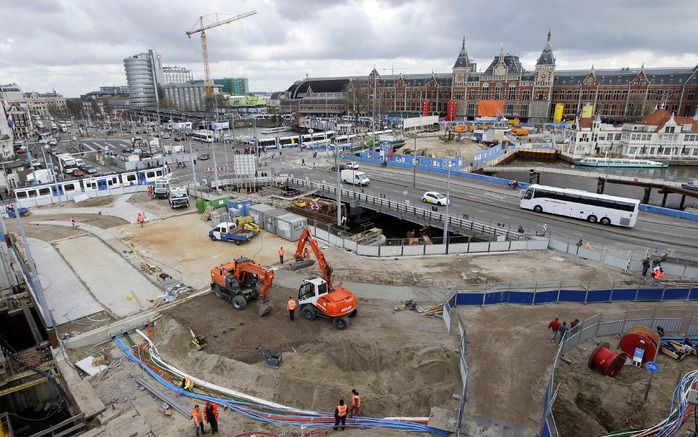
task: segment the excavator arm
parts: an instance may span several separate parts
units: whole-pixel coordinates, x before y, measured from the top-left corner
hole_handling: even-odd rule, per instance
[[[306,228],[302,233],[297,245],[297,249],[294,256],[296,260],[303,260],[303,253],[306,245],[309,245],[314,254],[322,273],[322,279],[326,281],[330,289],[334,288],[332,284],[332,278],[333,270],[327,261],[317,241],[310,232],[309,228]]]
[[[249,273],[257,276],[259,285],[259,296],[260,300],[265,300],[273,284],[275,278],[275,274],[273,270],[267,269],[249,260],[245,260],[236,264],[235,271],[235,275],[238,282],[241,282],[244,273]]]

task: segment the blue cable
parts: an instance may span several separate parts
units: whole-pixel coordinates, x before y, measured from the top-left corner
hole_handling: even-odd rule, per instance
[[[215,403],[221,405],[246,417],[262,422],[272,424],[294,426],[302,426],[306,428],[329,428],[334,426],[333,422],[305,422],[298,419],[307,419],[330,420],[334,418],[333,414],[322,412],[313,412],[317,414],[309,417],[297,414],[285,415],[290,420],[281,420],[268,418],[254,409],[246,407],[256,405],[247,402],[209,396],[188,391],[176,386],[165,379],[139,359],[133,354],[130,347],[117,337],[113,337],[113,341],[122,351],[127,358],[137,364],[163,386],[176,393],[192,398]],[[349,427],[373,429],[378,428],[385,428],[410,432],[425,432],[440,436],[449,436],[449,432],[417,423],[377,418],[360,417],[345,427]],[[294,412],[290,407],[287,411]]]

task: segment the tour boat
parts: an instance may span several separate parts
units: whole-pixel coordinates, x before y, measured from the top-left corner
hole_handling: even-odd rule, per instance
[[[662,162],[640,159],[618,158],[596,158],[588,157],[574,162],[574,164],[580,166],[594,167],[627,168],[665,168],[670,165],[666,162]]]

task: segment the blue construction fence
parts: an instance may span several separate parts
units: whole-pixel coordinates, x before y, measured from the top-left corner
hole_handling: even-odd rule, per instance
[[[395,160],[396,156],[403,156],[401,155],[393,155],[391,159],[381,159],[379,153],[371,152],[375,155],[367,155],[361,156],[361,154],[354,155],[348,154],[340,154],[341,158],[378,166],[385,164],[389,167],[402,168],[407,168],[412,169],[413,165],[413,161],[403,162]],[[463,171],[450,169],[451,176],[504,186],[508,186],[511,180],[502,178]],[[429,158],[419,157],[416,165],[417,170],[446,175],[450,172],[447,166],[438,166],[421,165],[419,159],[433,159]],[[526,189],[530,184],[518,181],[518,188]],[[373,157],[377,154],[378,158]]]
[[[691,220],[698,221],[698,214],[684,211],[667,208],[652,205],[644,204],[640,204],[640,211],[665,215],[667,216],[685,219]]]
[[[698,300],[698,287],[688,287],[672,288],[659,286],[651,288],[628,288],[618,289],[584,290],[563,289],[538,291],[500,291],[478,292],[459,292],[454,295],[456,305],[476,305],[480,306],[494,304],[501,304],[505,303],[531,305],[561,302],[594,303],[621,301],[646,302],[657,302],[677,300],[691,301]]]

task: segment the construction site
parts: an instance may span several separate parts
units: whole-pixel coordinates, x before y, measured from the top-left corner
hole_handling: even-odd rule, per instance
[[[402,233],[401,249],[423,247],[420,255],[366,256],[360,248],[385,243],[376,227],[350,235],[351,222],[340,236],[321,233],[324,228],[308,216],[292,213],[323,200],[304,188],[291,194],[305,203],[284,200],[288,185],[201,199],[191,207],[176,210],[150,191],[35,208],[25,218],[4,220],[6,244],[2,248],[4,288],[2,320],[3,355],[2,394],[4,426],[15,436],[72,435],[100,436],[193,435],[192,408],[213,402],[219,406],[222,435],[312,436],[333,434],[337,401],[351,402],[353,389],[362,396],[360,415],[348,418],[344,435],[440,435],[537,436],[554,414],[559,436],[600,435],[624,429],[651,427],[665,416],[678,377],[690,370],[696,357],[687,349],[674,357],[658,351],[677,347],[655,339],[654,358],[664,370],[654,379],[647,403],[642,401],[647,371],[630,365],[613,378],[587,366],[604,341],[610,353],[635,319],[648,321],[651,333],[660,323],[674,335],[694,328],[691,284],[675,284],[686,293],[679,315],[676,302],[641,302],[590,303],[589,289],[622,290],[647,288],[646,282],[636,274],[550,249],[513,250],[510,241],[489,241],[485,235],[468,236],[464,251],[438,255],[425,254],[431,244],[428,234]],[[575,330],[564,343],[549,342],[548,322],[556,317],[565,322],[580,321],[579,335],[591,332],[593,320],[626,321],[615,337],[595,335],[580,341]],[[555,382],[555,405],[546,410],[552,374]],[[514,294],[534,296],[528,305],[515,304]],[[583,305],[565,298],[586,289]],[[327,201],[314,210],[337,215]],[[489,247],[486,253],[469,253],[476,243]],[[289,317],[290,300],[294,301],[294,321]],[[34,420],[50,430],[39,432]],[[631,311],[650,313],[632,318]],[[344,212],[352,219],[350,202]]]

